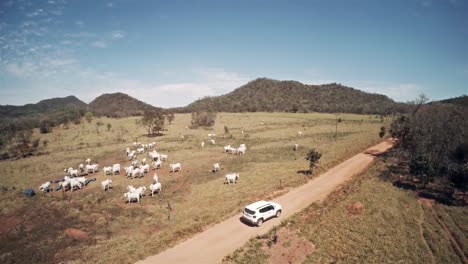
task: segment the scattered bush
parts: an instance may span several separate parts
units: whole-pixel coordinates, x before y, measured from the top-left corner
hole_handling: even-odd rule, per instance
[[[216,113],[212,112],[192,112],[191,128],[197,128],[201,126],[204,127],[210,127],[214,125],[215,123]]]

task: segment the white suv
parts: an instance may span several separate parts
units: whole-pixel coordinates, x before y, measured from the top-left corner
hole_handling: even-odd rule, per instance
[[[246,206],[243,212],[243,218],[249,222],[258,226],[262,226],[263,222],[270,218],[275,217],[279,217],[282,211],[282,207],[278,203],[263,201],[258,201]]]

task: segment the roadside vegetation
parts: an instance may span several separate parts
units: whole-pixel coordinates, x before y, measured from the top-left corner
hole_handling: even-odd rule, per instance
[[[357,176],[330,195],[324,203],[311,205],[305,210],[285,220],[268,234],[251,239],[246,245],[225,258],[223,263],[370,263],[465,263],[468,252],[468,224],[466,220],[468,216],[468,208],[460,206],[448,206],[426,199],[418,197],[416,192],[394,187],[385,176],[395,160],[386,156],[377,160],[368,171]]]
[[[298,113],[218,113],[213,127],[201,127],[197,129],[187,129],[192,120],[191,114],[176,114],[171,124],[167,122],[159,137],[147,137],[148,132],[141,122],[141,116],[117,119],[95,116],[91,121],[53,129],[51,133],[41,134],[38,128],[34,130],[31,139],[41,142],[37,148],[45,154],[17,160],[0,161],[0,222],[2,226],[0,234],[1,261],[5,263],[13,261],[39,263],[68,261],[106,263],[129,263],[157,253],[180,242],[212,225],[240,212],[244,205],[260,199],[268,199],[283,194],[342,161],[381,140],[378,135],[381,126],[388,126],[390,120],[373,116],[350,114],[341,114],[341,122],[336,126],[336,114]],[[27,199],[22,193],[23,189],[31,187],[36,188],[45,181],[63,178],[63,169],[71,166],[75,168],[88,157],[102,167],[117,163],[126,166],[130,163],[125,156],[125,147],[131,147],[134,141],[145,143],[155,141],[158,152],[169,154],[169,162],[181,162],[183,171],[171,174],[167,164],[157,171],[164,193],[153,198],[148,196],[143,198],[140,204],[127,204],[123,196],[127,185],[148,186],[152,181],[153,170],[142,179],[131,180],[122,175],[104,177],[101,171],[95,174],[85,175],[88,179],[96,176],[97,180],[82,190],[64,193],[57,191]],[[309,162],[303,158],[312,147],[322,154],[319,163],[312,176],[300,172],[309,169]],[[237,145],[245,143],[248,149],[244,157],[222,153],[223,146],[228,144]],[[225,173],[236,172],[241,176],[237,185],[223,185]],[[207,133],[216,133],[216,145],[199,146],[202,140],[208,141]],[[104,193],[99,183],[106,178],[113,179],[113,188]],[[220,162],[222,172],[216,173],[209,172],[214,162]],[[70,229],[78,230],[83,233],[70,234]],[[300,146],[295,152],[293,148],[296,143]],[[297,136],[297,131],[303,131],[303,136]]]

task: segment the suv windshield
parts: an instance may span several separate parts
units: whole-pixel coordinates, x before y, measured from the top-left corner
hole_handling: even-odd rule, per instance
[[[245,212],[251,215],[254,215],[255,213],[255,211],[250,210],[247,208],[245,208]]]

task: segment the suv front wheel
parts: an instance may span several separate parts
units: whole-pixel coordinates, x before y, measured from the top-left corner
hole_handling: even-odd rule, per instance
[[[280,211],[282,210],[279,210],[277,211],[275,216],[278,217],[280,216],[282,212]]]
[[[259,220],[258,218],[257,225],[258,227],[262,225],[263,224],[263,220],[261,217]]]

